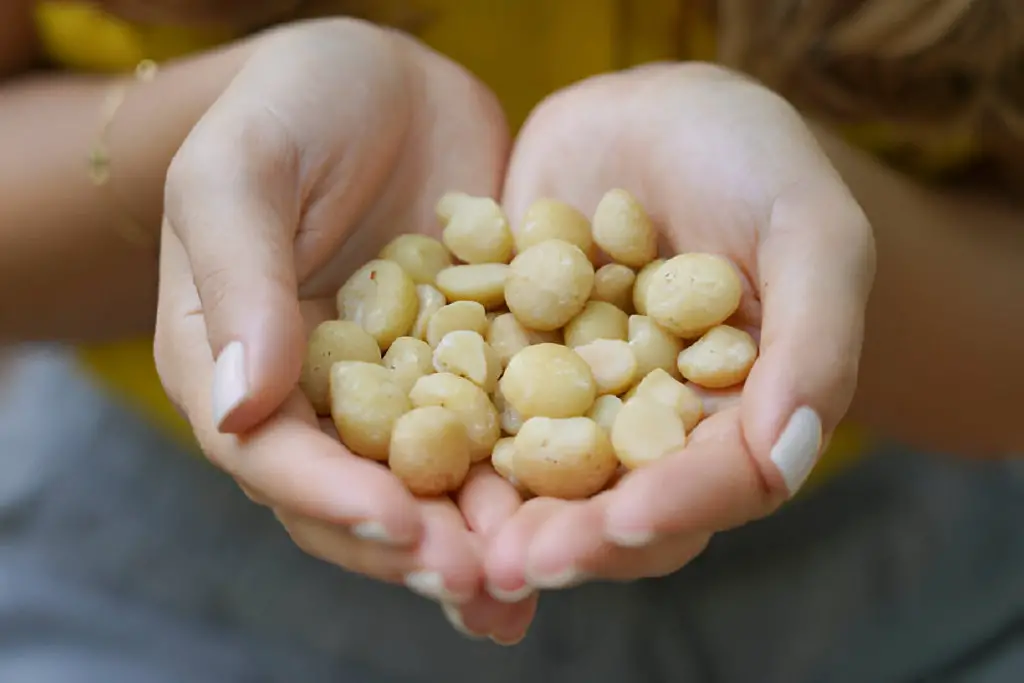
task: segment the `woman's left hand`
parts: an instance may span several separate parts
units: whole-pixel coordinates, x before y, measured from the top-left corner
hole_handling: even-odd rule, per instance
[[[739,267],[747,288],[735,323],[760,331],[760,355],[741,392],[695,428],[685,449],[624,477],[614,488],[589,500],[569,502],[540,497],[524,504],[492,540],[485,565],[493,595],[520,598],[532,590],[564,588],[590,579],[629,580],[666,575],[680,569],[703,550],[713,534],[770,514],[799,488],[812,469],[827,438],[846,413],[855,389],[866,305],[874,274],[874,243],[868,221],[797,112],[781,98],[756,83],[722,69],[697,63],[653,66],[592,79],[552,97],[535,112],[517,143],[506,182],[505,203],[515,225],[534,198],[554,196],[590,213],[606,190],[619,187],[629,190],[648,208],[672,252],[698,251],[725,254]]]

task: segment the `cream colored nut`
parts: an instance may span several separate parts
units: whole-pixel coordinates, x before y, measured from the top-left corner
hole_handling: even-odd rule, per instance
[[[575,347],[587,344],[597,339],[611,339],[626,340],[628,333],[628,315],[623,311],[610,303],[598,301],[589,301],[581,312],[566,325],[563,331],[565,344],[571,347]]]
[[[686,443],[686,431],[682,419],[673,408],[645,394],[638,394],[624,403],[617,415],[611,431],[611,439],[615,453],[622,464],[629,469],[634,469],[651,463],[682,449]]]
[[[485,197],[466,197],[455,203],[450,219],[442,232],[442,242],[459,259],[468,264],[494,263],[508,263],[513,253],[513,237],[506,218],[501,208],[493,199]]]
[[[381,352],[375,340],[355,322],[331,320],[322,323],[315,328],[310,335],[299,381],[300,388],[309,400],[319,416],[330,416],[331,405],[330,398],[330,370],[333,363],[346,360],[379,363],[381,358]]]
[[[637,360],[637,377],[644,378],[653,370],[659,368],[678,378],[677,358],[684,345],[681,340],[660,326],[650,316],[634,315],[628,319],[628,340]]]
[[[375,338],[380,348],[386,350],[395,339],[409,333],[416,318],[418,303],[414,282],[401,266],[390,260],[375,259],[358,269],[340,289],[337,295],[337,308],[342,319],[354,321]]]
[[[416,285],[416,294],[418,301],[418,311],[410,335],[418,339],[426,340],[429,320],[443,307],[448,303],[444,295],[435,287],[431,285]]]
[[[709,416],[730,408],[738,406],[742,400],[743,386],[739,385],[723,389],[708,389],[688,381],[685,386],[696,394],[701,400],[704,416]]]
[[[504,437],[495,444],[491,458],[492,466],[497,473],[511,484],[521,496],[526,497],[532,494],[522,485],[514,475],[514,439],[511,437]]]
[[[563,326],[583,309],[593,288],[594,270],[586,255],[576,246],[561,240],[547,240],[524,250],[512,261],[505,289],[505,299],[509,309],[526,327],[543,331],[554,330]]]
[[[602,490],[615,473],[618,463],[607,432],[589,418],[577,417],[558,419],[535,417],[526,421],[514,441],[513,470],[518,481],[536,495],[565,499],[584,499]]]
[[[457,490],[465,480],[471,464],[470,443],[464,424],[454,412],[440,406],[429,406],[414,409],[400,417],[395,423],[391,438],[388,462],[390,470],[414,495],[427,497],[438,496]]]
[[[437,373],[421,377],[408,395],[414,407],[439,406],[447,408],[457,414],[464,424],[471,443],[471,457],[473,462],[478,462],[489,457],[496,442],[500,436],[499,416],[489,397],[481,388],[464,378],[448,373]]]
[[[524,418],[538,417],[565,418],[585,415],[596,398],[596,387],[590,367],[587,362],[571,349],[560,345],[543,343],[524,348],[511,359],[500,381],[501,391],[506,401]]]
[[[655,272],[665,263],[665,259],[656,259],[645,266],[638,272],[634,284],[632,301],[634,309],[638,315],[647,315],[646,296],[648,287]]]
[[[472,199],[472,196],[463,192],[451,191],[442,195],[435,206],[435,213],[442,226],[446,225],[451,219],[458,205],[464,201]]]
[[[435,238],[420,234],[403,234],[395,238],[384,247],[380,253],[379,258],[393,261],[399,264],[417,285],[433,284],[439,272],[452,265],[451,255],[441,242]]]
[[[640,268],[656,258],[658,250],[657,234],[647,213],[638,201],[627,191],[620,189],[614,189],[604,194],[595,211],[592,225],[594,240],[601,249],[617,262],[635,268]]]
[[[636,275],[634,271],[628,267],[617,263],[610,263],[599,268],[595,274],[594,287],[591,296],[591,300],[607,302],[628,313],[633,309],[632,298]]]
[[[540,332],[526,328],[510,313],[504,313],[493,317],[486,336],[488,342],[501,358],[503,366],[507,366],[509,360],[517,353],[528,346],[541,343],[552,343],[559,344],[563,341],[559,330]]]
[[[478,332],[467,330],[455,330],[445,335],[433,351],[433,367],[438,372],[447,372],[468,379],[488,393],[495,391],[502,369],[500,357],[486,342]]]
[[[616,417],[623,404],[622,399],[614,395],[604,395],[597,398],[597,399],[586,416],[592,419],[610,435]]]
[[[393,378],[408,394],[419,378],[434,371],[433,364],[433,351],[426,342],[412,337],[400,337],[394,341],[382,360],[383,366],[391,370]]]
[[[527,210],[521,227],[515,237],[517,251],[521,252],[542,242],[552,239],[558,239],[575,245],[585,254],[591,256],[593,249],[593,240],[589,218],[573,207],[558,200],[542,198],[534,202]]]
[[[457,330],[470,330],[482,334],[486,333],[488,324],[484,307],[477,302],[469,301],[459,301],[445,305],[434,314],[427,323],[426,330],[426,340],[430,346],[435,348],[442,338],[450,332]]]
[[[626,341],[614,339],[598,339],[573,349],[590,366],[594,379],[597,392],[600,395],[623,393],[632,385],[636,376],[637,362],[632,350]]]
[[[476,301],[488,309],[499,309],[505,306],[504,291],[509,269],[509,265],[502,263],[484,263],[484,264],[452,266],[438,273],[436,282],[437,286],[445,295],[449,301]]]
[[[757,344],[749,334],[742,330],[725,325],[719,325],[709,330],[697,341],[679,354],[677,361],[678,369],[682,376],[693,383],[709,389],[719,389],[731,387],[745,381],[754,364],[758,354]]]
[[[682,419],[687,433],[691,432],[703,417],[703,403],[699,395],[690,388],[658,367],[645,376],[626,396],[627,400],[636,395],[642,394],[648,396],[673,408]]]
[[[493,402],[499,414],[500,425],[503,433],[514,437],[520,429],[524,421],[523,417],[508,402],[504,397],[499,387],[492,395]]]
[[[406,393],[393,378],[390,370],[379,364],[354,361],[343,361],[333,365],[331,369],[330,385],[332,418],[342,443],[355,454],[378,461],[387,461],[392,430],[397,419],[410,410],[412,406]]]
[[[739,307],[742,294],[742,284],[737,272],[728,259],[712,254],[689,253],[676,256],[670,259],[653,274],[647,287],[645,300],[647,313],[666,329],[683,338],[695,338],[732,316]]]

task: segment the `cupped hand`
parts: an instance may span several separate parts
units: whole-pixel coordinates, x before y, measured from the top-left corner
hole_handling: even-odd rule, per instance
[[[194,129],[174,159],[167,178],[155,355],[164,387],[189,420],[208,459],[234,477],[251,498],[271,508],[303,550],[333,563],[386,581],[399,582],[442,603],[460,603],[478,632],[509,638],[491,624],[515,625],[515,611],[532,610],[532,605],[500,606],[481,592],[481,529],[472,529],[451,499],[416,500],[384,466],[349,454],[296,388],[309,329],[335,314],[334,294],[347,277],[398,233],[435,231],[434,203],[448,189],[495,197],[500,190],[508,152],[507,126],[493,97],[464,70],[403,35],[354,21],[328,20],[294,25],[261,37],[244,67]],[[477,517],[496,528],[521,502],[512,487],[485,472],[475,476],[469,491],[480,491],[489,504]]]
[[[666,252],[710,252],[725,255],[736,264],[745,283],[744,301],[731,323],[760,335],[760,355],[741,392],[706,401],[715,411],[692,432],[685,449],[627,475],[611,489],[589,500],[569,502],[537,497],[523,505],[492,540],[485,565],[489,583],[497,595],[568,586],[590,579],[629,580],[674,573],[704,549],[712,534],[767,515],[795,493],[810,472],[826,440],[848,409],[855,387],[866,303],[874,272],[874,242],[866,218],[799,115],[784,100],[757,84],[714,66],[658,65],[592,79],[554,96],[536,110],[518,140],[509,167],[504,199],[514,224],[536,197],[556,197],[590,214],[605,191],[619,187],[629,190],[647,207],[663,234]]]

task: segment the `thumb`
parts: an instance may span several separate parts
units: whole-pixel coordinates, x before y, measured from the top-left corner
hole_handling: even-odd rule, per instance
[[[745,386],[741,403],[741,417],[744,436],[770,490],[794,494],[812,471],[825,442],[849,408],[856,386],[866,306],[874,275],[875,254],[872,233],[863,212],[839,180],[829,176],[782,194],[773,205],[769,225],[758,252],[759,288],[762,298],[761,354]]]
[[[296,157],[286,135],[273,124],[198,126],[178,153],[169,169],[165,195],[166,219],[185,247],[199,297],[210,349],[216,361],[212,390],[213,422],[221,432],[239,433],[258,425],[283,403],[298,381],[304,348],[304,330],[299,306],[292,244],[300,218]]]

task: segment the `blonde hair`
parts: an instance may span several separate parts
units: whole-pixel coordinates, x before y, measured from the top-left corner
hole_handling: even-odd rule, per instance
[[[950,136],[969,136],[999,161],[1022,167],[1024,158],[1024,0],[706,0],[715,3],[721,62],[749,73],[785,95],[799,107],[833,124],[885,122],[898,125],[912,137],[909,142],[927,146]]]

